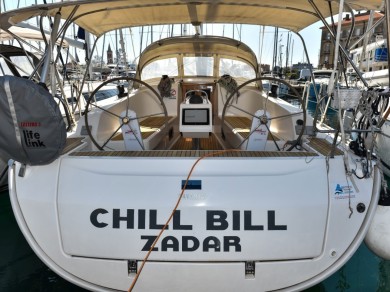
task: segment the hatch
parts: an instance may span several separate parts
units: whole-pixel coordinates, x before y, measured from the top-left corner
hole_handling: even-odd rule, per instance
[[[325,159],[315,157],[310,163],[299,157],[262,159],[205,159],[197,166],[188,185],[185,189],[179,207],[155,248],[150,259],[165,261],[265,261],[307,259],[319,256],[323,247],[328,208],[327,179]],[[188,172],[195,160],[187,158],[160,158],[66,157],[62,160],[59,178],[58,206],[60,229],[64,252],[73,256],[116,259],[142,259],[171,213],[183,188]]]

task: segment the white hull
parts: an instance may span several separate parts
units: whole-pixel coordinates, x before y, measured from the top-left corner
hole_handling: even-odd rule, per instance
[[[243,158],[207,158],[199,163],[191,179],[201,180],[203,190],[187,190],[179,208],[180,214],[164,233],[141,275],[135,291],[184,291],[215,290],[236,291],[301,290],[321,281],[336,271],[347,261],[362,242],[376,207],[381,179],[376,171],[370,183],[354,180],[356,188],[344,177],[342,156],[329,160],[329,170],[327,174],[326,157],[314,157],[307,168],[308,160],[296,157],[247,159]],[[180,193],[181,184],[196,158],[165,158],[83,157],[66,155],[49,165],[28,167],[24,178],[17,176],[20,167],[18,163],[10,170],[10,193],[13,209],[22,231],[35,252],[52,269],[66,279],[85,288],[98,291],[127,290],[135,275],[128,272],[128,260],[136,260],[139,267],[146,253],[144,236],[156,236],[159,230],[154,224],[163,224],[169,215]],[[334,193],[337,184],[351,187],[351,205],[354,210],[350,219],[348,196]],[[183,239],[194,236],[200,243],[196,250],[185,252]],[[255,275],[245,275],[245,262],[255,262]],[[127,227],[127,221],[113,222],[114,209],[119,210],[120,216],[131,218]],[[361,202],[368,208],[362,213],[357,212],[355,206]],[[107,225],[99,228],[94,226],[92,217],[100,224]],[[249,230],[259,225],[263,225],[263,230]],[[227,215],[226,220],[219,221],[221,213]],[[191,250],[194,240],[187,247]]]
[[[351,55],[354,62],[361,72],[363,77],[366,82],[368,87],[382,87],[389,86],[389,72],[387,58],[387,50],[386,39],[380,39],[376,41],[368,44],[364,49],[365,53],[363,57],[363,47],[359,47],[350,51]],[[356,85],[360,87],[366,87],[361,80],[359,80]],[[354,72],[350,64],[349,66],[348,72]],[[352,84],[357,79],[353,79]]]
[[[384,87],[389,86],[389,70],[387,69],[383,69],[385,70],[380,70],[369,72],[364,73],[363,76],[367,82],[369,87]]]

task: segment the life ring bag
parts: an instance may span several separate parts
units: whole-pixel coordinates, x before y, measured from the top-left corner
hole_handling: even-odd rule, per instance
[[[34,165],[48,164],[58,158],[65,146],[66,140],[66,126],[59,108],[56,102],[50,93],[46,89],[30,80],[23,78],[12,76],[0,76],[0,157],[6,161],[12,159],[25,164]]]

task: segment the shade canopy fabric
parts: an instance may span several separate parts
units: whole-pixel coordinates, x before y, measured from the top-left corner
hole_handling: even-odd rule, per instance
[[[102,0],[78,1],[66,0],[58,3],[32,6],[7,12],[1,15],[0,24],[2,28],[6,28],[36,16],[43,15],[53,16],[59,12],[62,18],[69,18],[78,25],[96,36],[100,36],[109,31],[122,28],[146,25],[177,24],[191,23],[195,25],[203,23],[222,23],[253,24],[280,27],[296,32],[320,20],[312,5],[313,2],[325,18],[338,12],[338,1],[320,0],[210,0],[193,1],[189,0],[116,0],[112,1]],[[357,10],[382,10],[383,0],[345,0],[346,8]]]
[[[2,30],[0,30],[0,40],[2,41],[11,40],[15,38],[19,38],[30,41],[44,41],[44,40],[40,31],[35,30],[28,28],[13,26],[8,29],[8,31]],[[62,44],[60,45],[64,48],[65,48],[69,47],[69,43],[65,40],[64,39],[61,43],[58,39],[56,43],[58,45]],[[47,34],[45,34],[46,40],[47,41],[49,40],[50,36]]]

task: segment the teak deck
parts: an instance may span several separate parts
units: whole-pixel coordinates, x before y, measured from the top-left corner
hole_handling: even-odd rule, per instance
[[[320,138],[311,138],[309,141],[308,145],[312,148],[319,152],[321,154],[325,156],[331,155],[330,154],[332,150],[332,144],[327,141],[327,140]],[[344,155],[344,152],[336,147],[334,153],[334,155]]]
[[[199,148],[202,149],[207,150],[222,150],[223,148],[213,133],[207,138],[200,138],[199,141]],[[193,150],[194,145],[195,141],[191,138],[181,138],[172,146],[171,150]]]
[[[319,156],[316,153],[303,151],[298,152],[288,151],[250,151],[228,150],[223,150],[223,148],[214,134],[212,134],[207,138],[199,138],[199,149],[194,149],[194,143],[192,138],[181,138],[168,150],[127,151],[78,151],[68,154],[71,156],[97,156],[130,157],[198,157],[217,152],[219,153],[214,156],[221,157],[294,157]],[[332,144],[326,140],[321,138],[310,138],[307,145],[322,155],[327,156],[331,153],[332,148]],[[150,117],[140,123],[141,127],[152,129],[141,136],[144,138],[149,136],[153,133],[153,129],[158,129],[165,124],[165,117]],[[67,138],[62,154],[66,154],[77,147],[82,144],[83,137],[77,137],[75,138]],[[242,128],[248,125],[249,118],[241,117],[227,117],[227,122],[237,128]],[[334,155],[342,155],[345,153],[336,147]]]
[[[288,151],[284,152],[280,151],[252,151],[230,150],[210,151],[212,150],[147,150],[145,151],[79,151],[71,153],[70,156],[83,156],[108,157],[106,156],[115,157],[143,157],[141,158],[150,157],[152,158],[157,157],[200,157],[209,155],[215,157],[231,157],[250,158],[273,157],[301,157],[318,156],[318,154],[309,152],[294,152]]]
[[[226,116],[225,119],[226,123],[230,125],[235,132],[245,139],[248,138],[250,132],[251,126],[252,123],[250,119],[246,117]]]

